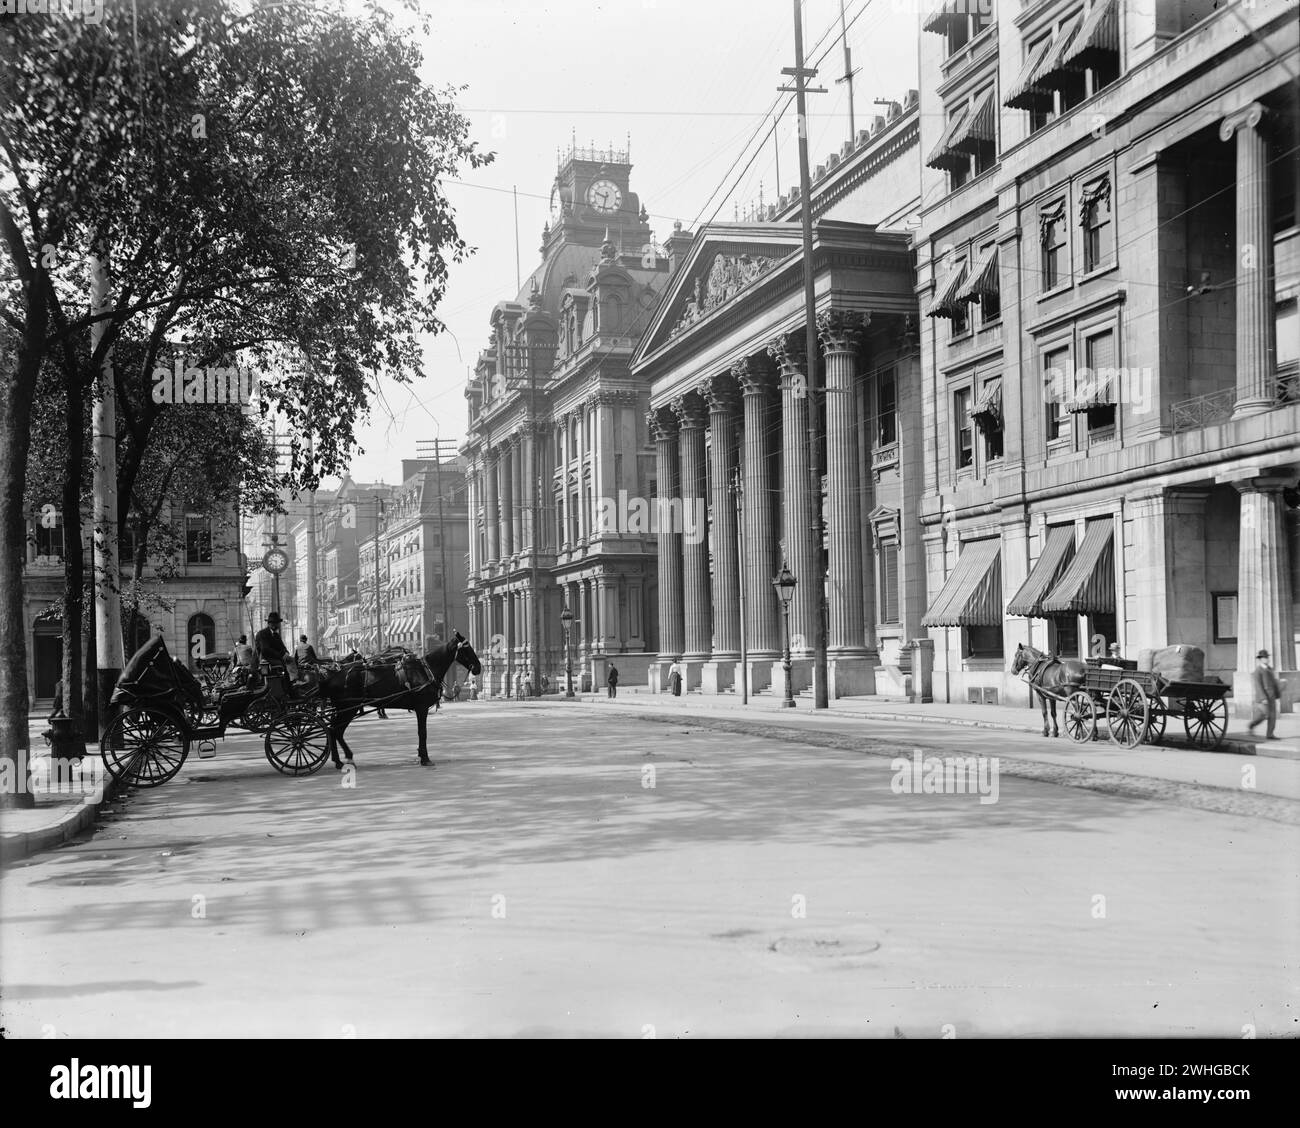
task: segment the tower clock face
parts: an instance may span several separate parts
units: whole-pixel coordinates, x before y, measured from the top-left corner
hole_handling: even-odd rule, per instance
[[[601,179],[592,183],[588,189],[586,197],[589,205],[597,212],[608,215],[617,211],[622,204],[622,195],[620,189],[614,182],[607,179]]]
[[[277,548],[269,551],[263,556],[263,565],[268,572],[277,575],[285,571],[289,563],[287,555],[283,550]]]

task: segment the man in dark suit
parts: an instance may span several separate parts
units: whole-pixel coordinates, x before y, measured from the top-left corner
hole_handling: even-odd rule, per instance
[[[288,650],[279,633],[281,618],[278,612],[272,611],[267,618],[267,625],[254,636],[257,663],[265,662],[282,667],[288,657]]]
[[[1281,695],[1281,684],[1271,666],[1268,650],[1260,650],[1257,655],[1257,664],[1252,674],[1255,701],[1253,718],[1247,728],[1253,732],[1256,726],[1267,719],[1266,740],[1276,740],[1274,733],[1278,712],[1278,701]]]

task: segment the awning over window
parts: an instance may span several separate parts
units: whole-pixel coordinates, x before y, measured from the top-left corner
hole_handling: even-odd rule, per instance
[[[1118,18],[1118,5],[1115,0],[1096,0],[1092,8],[1084,19],[1076,36],[1063,55],[1062,64],[1072,69],[1081,70],[1118,55],[1119,49]]]
[[[1074,529],[1072,525],[1049,528],[1046,542],[1026,581],[1007,606],[1007,615],[1040,618],[1047,617],[1041,605],[1044,597],[1055,588],[1065,570],[1074,556]]]
[[[974,154],[978,151],[978,147],[983,144],[996,142],[996,116],[994,110],[994,90],[990,85],[976,101],[964,125],[952,139],[950,143],[952,148]]]
[[[963,549],[957,563],[944,586],[921,621],[924,627],[994,626],[1002,624],[1001,595],[1000,540],[996,538],[968,543]]]
[[[1030,110],[1052,107],[1052,93],[1049,88],[1036,85],[1033,79],[1052,44],[1051,39],[1044,39],[1027,54],[1023,65],[1004,100],[1004,105],[1011,108]]]
[[[1048,615],[1114,613],[1116,606],[1113,551],[1113,521],[1109,518],[1089,522],[1083,541],[1061,578],[1042,603],[1042,610]]]
[[[1071,414],[1080,414],[1095,408],[1115,405],[1114,369],[1098,369],[1096,370],[1082,370],[1077,379],[1075,394],[1063,404],[1064,410]]]
[[[980,259],[968,279],[961,287],[955,296],[958,301],[973,302],[989,296],[998,296],[1000,291],[999,256],[996,242]]]
[[[1082,20],[1082,14],[1078,14],[1063,24],[1033,78],[1034,85],[1056,89],[1066,87],[1081,81],[1077,70],[1065,66],[1063,61],[1073,42],[1076,33]]]
[[[969,0],[940,0],[937,6],[923,22],[922,27],[924,31],[946,35],[951,27],[964,23],[968,14],[966,10],[969,5]]]
[[[927,166],[946,170],[965,169],[969,164],[968,155],[955,147],[956,138],[964,135],[963,130],[970,122],[971,114],[969,105],[962,105],[957,108],[948,122],[941,139],[926,161]]]
[[[338,629],[337,625],[327,627],[325,631],[322,633],[320,641],[324,642],[329,642],[336,636]]]
[[[936,297],[927,310],[927,316],[955,319],[965,314],[964,303],[958,296],[966,275],[966,264],[963,260],[949,272],[942,282],[937,292]]]
[[[1002,397],[1001,380],[997,379],[986,385],[968,411],[972,421],[983,433],[1002,429]]]

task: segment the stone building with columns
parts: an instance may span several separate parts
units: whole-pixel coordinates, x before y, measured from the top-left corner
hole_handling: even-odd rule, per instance
[[[1250,703],[1249,674],[1263,648],[1296,692],[1297,510],[1300,457],[1299,321],[1300,247],[1296,208],[1298,27],[1293,2],[1218,5],[1208,0],[1050,0],[977,6],[949,0],[921,19],[922,208],[916,242],[921,320],[923,569],[930,596],[924,622],[935,645],[935,701],[1027,701],[1027,689],[1007,672],[1018,643],[1077,657],[1117,642],[1124,656],[1176,642],[1204,647],[1207,673],[1233,683],[1238,713]]]
[[[824,568],[829,695],[911,694],[912,650],[924,605],[918,519],[921,481],[920,392],[914,262],[905,220],[919,208],[918,102],[915,90],[816,169],[812,184],[816,356],[806,356],[807,322],[798,190],[782,197],[751,223],[710,223],[695,233],[635,354],[633,375],[651,388],[650,415],[661,516],[658,532],[658,659],[648,672],[651,690],[664,691],[674,663],[685,673],[686,689],[712,693],[739,692],[743,673],[750,693],[782,692],[783,612],[772,582],[785,561],[797,581],[788,617],[794,690],[811,687],[819,595],[816,578]],[[815,529],[816,490],[823,495],[823,525]],[[693,512],[707,513],[707,521],[685,520]]]
[[[567,606],[573,617],[569,642],[575,681],[600,685],[612,660],[625,680],[641,680],[657,646],[654,536],[636,503],[654,496],[654,457],[645,419],[650,392],[630,371],[631,356],[663,290],[680,237],[669,238],[666,251],[655,244],[645,209],[631,188],[628,151],[574,148],[558,162],[550,220],[544,228],[540,262],[515,300],[497,303],[490,316],[491,336],[466,389],[470,418],[464,445],[471,528],[466,595],[473,642],[484,664],[484,688],[489,694],[513,696],[535,667],[558,689],[567,662],[561,615]]]

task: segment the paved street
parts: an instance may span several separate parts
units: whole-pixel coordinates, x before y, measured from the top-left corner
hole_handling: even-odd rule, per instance
[[[1253,812],[1246,798],[1234,814],[1002,774],[995,804],[974,795],[894,794],[889,757],[798,742],[794,732],[722,733],[714,721],[655,723],[592,705],[509,703],[451,705],[429,723],[437,771],[414,766],[414,721],[404,713],[355,725],[355,788],[330,769],[301,781],[277,776],[249,736],[225,741],[214,760],[191,759],[169,785],[120,800],[92,838],[11,866],[0,885],[4,1028],[13,1036],[123,1036],[712,1035],[1015,1036],[1091,1034],[1240,1036],[1248,1024],[1261,1036],[1296,1033],[1297,825]],[[900,752],[1015,754],[1020,734],[899,724],[889,726]]]

